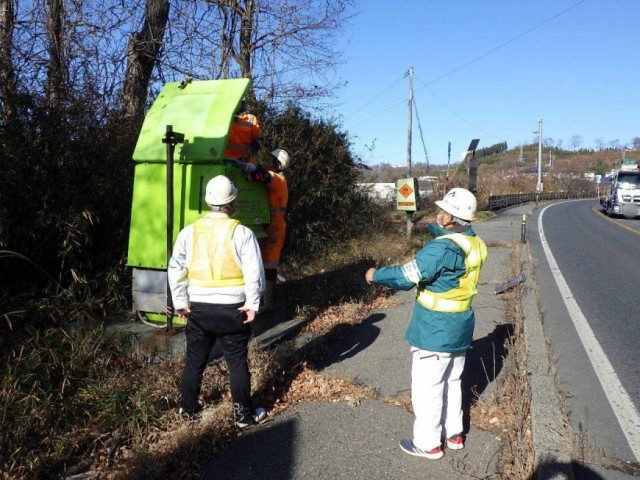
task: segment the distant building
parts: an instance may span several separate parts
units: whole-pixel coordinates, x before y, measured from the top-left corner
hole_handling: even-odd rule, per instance
[[[395,201],[396,197],[396,187],[395,183],[358,183],[357,185],[364,190],[368,191],[373,197],[383,201]]]

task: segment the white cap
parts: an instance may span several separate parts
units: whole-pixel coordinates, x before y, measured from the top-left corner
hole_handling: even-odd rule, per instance
[[[288,165],[290,160],[290,156],[289,155],[285,150],[281,149],[276,149],[270,153],[280,162],[280,163],[282,170],[286,169]]]
[[[443,199],[435,202],[437,206],[454,217],[467,221],[473,221],[477,207],[477,201],[475,196],[469,190],[462,188],[453,188],[445,195]]]
[[[205,192],[205,202],[209,205],[218,206],[227,205],[237,198],[238,191],[229,178],[223,175],[218,175],[210,180],[207,184]]]

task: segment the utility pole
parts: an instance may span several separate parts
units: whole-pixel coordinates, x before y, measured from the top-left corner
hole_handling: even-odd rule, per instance
[[[538,152],[537,165],[538,169],[537,174],[537,183],[536,190],[538,193],[543,191],[542,174],[542,145],[543,125],[543,121],[541,118],[538,123],[539,126],[538,131],[532,132],[538,134]]]
[[[523,145],[520,145],[520,154],[518,159],[518,163],[524,163]]]
[[[413,67],[411,66],[408,71],[409,81],[408,111],[408,129],[407,152],[407,160],[409,177],[412,177],[412,161],[411,157],[412,141],[412,120],[413,98]]]
[[[447,179],[449,176],[450,163],[451,151],[451,143],[449,140],[448,145],[448,155],[447,172]]]

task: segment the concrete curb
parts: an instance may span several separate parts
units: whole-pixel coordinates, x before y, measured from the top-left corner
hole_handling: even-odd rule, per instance
[[[534,450],[534,464],[535,478],[541,480],[574,479],[571,456],[565,432],[561,405],[552,376],[549,351],[544,333],[536,294],[537,290],[533,274],[533,265],[529,248],[527,244],[521,246],[521,263],[525,272],[525,281],[522,296],[522,305],[528,376],[531,395],[531,412],[532,438]]]
[[[293,318],[295,319],[285,321],[277,324],[268,330],[254,337],[260,349],[267,349],[276,345],[284,341],[289,340],[297,336],[301,328],[306,322],[306,320]]]

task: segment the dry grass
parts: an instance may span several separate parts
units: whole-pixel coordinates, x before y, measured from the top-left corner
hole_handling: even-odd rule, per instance
[[[502,477],[508,479],[514,478],[523,479],[532,477],[534,465],[534,454],[531,431],[530,393],[527,375],[527,366],[522,307],[522,284],[518,284],[508,294],[506,317],[511,321],[513,329],[512,334],[507,340],[506,347],[507,354],[504,360],[498,388],[493,396],[487,398],[481,397],[471,411],[471,421],[474,426],[499,434],[504,441],[500,466]],[[520,244],[511,251],[511,276],[515,276],[522,271],[520,263]]]
[[[102,407],[109,421],[83,423],[83,443],[55,456],[54,450],[26,452],[39,462],[40,470],[14,457],[14,465],[3,463],[2,478],[28,478],[38,476],[35,472],[63,472],[67,474],[89,470],[99,472],[99,478],[155,479],[178,478],[198,478],[213,450],[235,438],[239,433],[233,422],[226,364],[220,360],[207,368],[201,394],[206,408],[194,421],[186,422],[176,414],[179,395],[179,381],[183,360],[177,359],[157,365],[144,365],[123,361],[104,370],[99,383],[87,385],[84,405],[93,416]],[[314,360],[333,336],[360,324],[375,310],[391,306],[388,289],[367,285],[363,275],[370,266],[403,263],[424,243],[424,238],[393,236],[396,241],[390,243],[388,234],[382,232],[326,253],[326,257],[303,267],[290,265],[283,272],[288,279],[287,301],[294,300],[295,312],[309,319],[304,334],[320,341],[312,348],[298,348],[290,344],[271,351],[263,351],[252,345],[250,353],[253,392],[257,403],[267,407],[270,416],[274,416],[299,403],[312,401],[343,402],[356,407],[363,399],[378,397],[376,391],[363,385],[317,372],[312,367]],[[477,403],[471,413],[472,424],[500,434],[505,440],[503,469],[506,478],[525,478],[531,463],[528,394],[524,365],[519,290],[514,290],[511,306],[515,330],[509,342],[500,389],[491,402]],[[383,400],[410,410],[410,391]],[[55,441],[73,442],[80,430],[74,429]],[[42,464],[57,458],[55,470],[42,469]],[[119,410],[113,407],[119,402],[125,402]]]
[[[217,362],[206,369],[201,395],[206,407],[198,421],[186,424],[176,413],[179,397],[179,381],[184,360],[177,359],[154,365],[139,363],[122,355],[121,346],[113,345],[90,324],[84,334],[70,334],[61,324],[41,333],[25,334],[26,349],[16,350],[3,360],[0,388],[0,414],[3,420],[0,442],[4,451],[0,465],[0,478],[47,478],[56,473],[72,474],[88,470],[99,472],[99,478],[198,478],[204,461],[213,449],[238,435],[232,420],[227,368],[224,362]],[[401,262],[422,243],[422,239],[395,236],[397,240],[389,243],[389,234],[380,233],[331,249],[324,257],[302,267],[290,264],[283,272],[288,279],[284,297],[294,311],[307,317],[309,333],[325,336],[327,341],[340,329],[349,328],[362,322],[372,310],[388,304],[389,290],[365,284],[364,274],[370,266]],[[335,379],[315,372],[311,367],[316,350],[308,349],[289,357],[259,350],[254,345],[250,353],[252,384],[257,403],[267,406],[273,415],[301,401],[343,401],[353,405],[376,395],[375,391],[347,380]],[[58,304],[55,311],[62,314],[66,307]],[[189,458],[188,466],[180,459]]]

